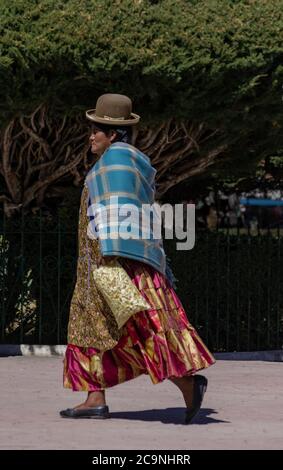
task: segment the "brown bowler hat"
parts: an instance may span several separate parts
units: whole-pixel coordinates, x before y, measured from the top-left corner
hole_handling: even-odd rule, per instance
[[[118,94],[104,94],[99,97],[96,104],[96,108],[86,111],[86,117],[91,121],[103,124],[119,126],[120,125],[127,126],[131,126],[136,124],[140,121],[140,116],[136,114],[132,113],[132,102],[130,98],[124,95]]]

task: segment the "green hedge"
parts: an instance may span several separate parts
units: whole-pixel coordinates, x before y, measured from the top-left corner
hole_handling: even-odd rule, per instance
[[[170,118],[205,123],[213,129],[220,129],[213,142],[208,141],[212,151],[224,142],[228,144],[228,153],[235,160],[224,158],[219,167],[220,172],[237,174],[252,171],[255,163],[269,155],[276,155],[283,146],[282,82],[283,78],[283,0],[202,0],[198,1],[180,0],[151,1],[147,0],[41,0],[0,0],[0,129],[15,115],[32,112],[39,103],[45,102],[61,115],[79,113],[84,114],[85,109],[94,106],[98,95],[108,91],[130,94],[135,103],[135,110],[143,116],[143,123],[157,123]],[[206,153],[205,142],[199,151]]]
[[[49,98],[60,99],[67,105],[94,103],[95,94],[107,88],[127,92],[146,106],[149,116],[161,112],[163,116],[195,117],[209,114],[214,121],[217,113],[229,113],[229,106],[236,104],[240,112],[242,98],[247,100],[241,116],[247,120],[257,107],[259,112],[265,101],[273,101],[274,107],[281,91],[283,73],[282,60],[283,0],[232,1],[228,0],[202,0],[197,2],[185,0],[166,0],[157,2],[125,0],[118,1],[100,0],[58,0],[0,0],[0,24],[1,46],[0,52],[2,116],[19,111],[19,104],[24,109],[33,102]]]

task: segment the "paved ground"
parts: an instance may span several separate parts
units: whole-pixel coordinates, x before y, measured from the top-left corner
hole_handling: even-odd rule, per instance
[[[0,424],[0,449],[186,449],[283,449],[283,363],[220,361],[204,372],[209,380],[208,388],[202,409],[194,423],[188,426],[182,425],[183,413],[183,401],[176,387],[168,381],[154,386],[146,375],[108,390],[108,403],[113,414],[113,419],[104,421],[63,419],[57,414],[60,409],[72,406],[82,401],[84,394],[62,389],[62,357],[41,358],[37,357],[9,357],[0,359],[1,395]]]

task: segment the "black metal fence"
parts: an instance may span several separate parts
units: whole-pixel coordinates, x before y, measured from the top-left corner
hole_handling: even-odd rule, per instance
[[[171,263],[174,273],[179,281],[177,290],[190,320],[212,351],[233,351],[275,349],[282,348],[283,341],[282,256],[282,229],[277,229],[253,232],[249,230],[229,229],[212,231],[206,230],[198,230],[194,249],[190,251],[176,251],[175,240],[165,240],[165,249],[171,259]],[[77,248],[77,218],[72,215],[64,214],[57,217],[47,217],[40,212],[39,216],[22,216],[17,219],[10,220],[1,215],[0,232],[0,281],[1,343],[51,344],[66,344],[66,336],[69,308],[75,281]]]
[[[282,246],[282,230],[276,230],[252,233],[248,230],[244,231],[227,229],[220,231],[198,231],[195,248],[188,252],[176,252],[173,243],[167,243],[167,254],[171,255],[180,286],[178,292],[183,302],[190,320],[213,351],[240,351],[278,349],[283,347],[283,308],[282,289],[283,285],[282,272],[283,261]]]
[[[2,215],[0,234],[0,261],[1,315],[1,342],[9,343],[46,344],[64,344],[66,340],[66,335],[69,307],[75,280],[77,243],[76,238],[76,230],[73,225],[73,219],[66,224],[66,217],[45,217],[41,212],[39,216],[29,217],[22,214],[19,219],[8,220]]]

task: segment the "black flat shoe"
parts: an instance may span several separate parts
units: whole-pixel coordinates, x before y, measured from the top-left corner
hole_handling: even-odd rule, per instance
[[[207,378],[201,375],[196,375],[195,377],[194,375],[193,396],[193,405],[191,408],[187,408],[185,416],[185,424],[189,424],[198,412],[200,410],[204,395],[207,388],[207,384],[208,382]]]
[[[101,419],[105,419],[110,418],[109,410],[108,406],[104,405],[105,406],[100,406],[89,408],[81,409],[69,408],[65,410],[60,411],[60,413],[61,417],[68,418],[86,418]]]

